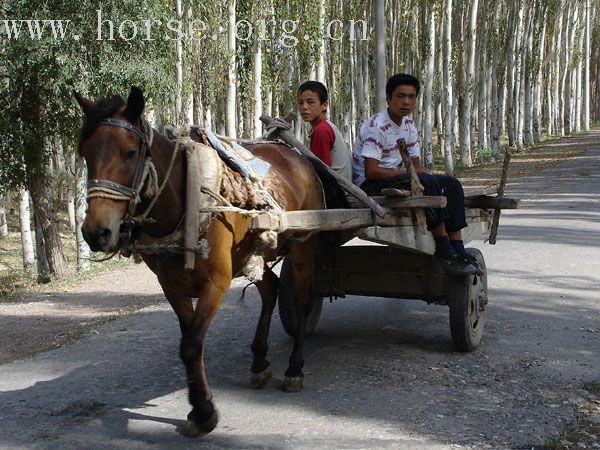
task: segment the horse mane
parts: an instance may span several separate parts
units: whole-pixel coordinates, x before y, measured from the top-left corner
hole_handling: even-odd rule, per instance
[[[326,209],[345,209],[350,207],[346,196],[343,190],[337,181],[322,165],[315,161],[309,160],[322,183],[326,205]]]
[[[122,97],[118,95],[113,95],[98,101],[94,108],[86,113],[83,125],[79,136],[78,147],[79,154],[80,152],[82,144],[93,134],[98,125],[101,120],[111,117],[120,112],[124,108],[126,104]]]

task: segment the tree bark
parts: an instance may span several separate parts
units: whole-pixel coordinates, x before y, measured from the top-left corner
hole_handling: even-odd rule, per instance
[[[481,32],[480,34],[481,40],[479,56],[479,82],[478,105],[478,154],[482,151],[486,151],[488,147],[487,118],[487,80],[486,73],[488,69],[487,58],[487,42],[488,38],[487,11],[487,4],[484,4],[482,13],[481,28]]]
[[[590,70],[591,40],[591,36],[590,17],[591,13],[590,0],[585,0],[585,37],[584,60],[584,70],[583,93],[583,127],[585,131],[589,131],[590,127]]]
[[[0,238],[1,240],[9,238],[8,237],[8,227],[6,215],[5,200],[5,196],[4,194],[0,194]]]
[[[515,126],[515,119],[514,98],[513,94],[514,90],[515,70],[515,43],[516,39],[515,32],[515,25],[517,13],[516,10],[516,0],[510,0],[510,7],[508,19],[508,28],[506,34],[507,38],[506,43],[506,90],[507,94],[506,99],[506,125],[508,137],[508,143],[510,147],[514,147],[516,143]]]
[[[465,167],[470,166],[472,162],[471,135],[471,120],[473,96],[475,91],[474,86],[474,75],[477,31],[478,5],[478,0],[471,0],[469,22],[468,38],[469,42],[467,50],[467,62],[466,67],[463,105],[460,116],[460,148],[461,164]],[[486,48],[480,48],[480,53],[485,52]]]
[[[30,272],[32,269],[35,261],[35,257],[31,232],[31,224],[29,194],[27,190],[22,187],[19,191],[19,213],[21,236],[21,242],[23,267],[26,272]]]
[[[236,122],[237,83],[236,68],[236,0],[228,0],[228,84],[227,95],[226,118],[226,134],[230,137],[235,139],[237,137]]]
[[[454,173],[454,157],[453,153],[454,147],[454,141],[453,137],[454,129],[454,111],[453,88],[452,38],[452,0],[446,0],[446,17],[444,37],[445,43],[444,48],[445,52],[444,57],[444,89],[445,109],[444,114],[445,142],[445,146],[444,150],[446,166],[446,172],[451,175]]]
[[[85,165],[85,160],[77,155],[75,162],[75,189],[76,195],[75,199],[76,235],[77,257],[77,269],[79,272],[88,271],[90,268],[90,250],[88,245],[83,238],[81,229],[84,222],[87,208],[87,173]]]
[[[41,284],[50,282],[52,279],[52,275],[49,267],[48,260],[46,254],[45,245],[43,236],[43,232],[36,217],[34,212],[35,238],[36,257],[37,275],[37,282]]]
[[[425,80],[425,91],[423,107],[424,124],[423,131],[424,135],[423,142],[424,157],[425,165],[428,169],[432,169],[434,164],[433,149],[433,117],[434,111],[432,102],[433,98],[434,71],[435,63],[435,13],[434,6],[430,4],[428,7],[428,20],[429,30],[427,54],[427,69]]]
[[[73,151],[71,151],[68,158],[68,169],[66,170],[67,188],[67,208],[69,221],[69,225],[71,232],[75,232],[76,223],[75,220],[75,196],[74,192],[75,186],[74,174],[75,170],[74,166],[75,156]]]
[[[317,81],[320,81],[321,83],[325,83],[325,40],[320,38],[318,53],[317,76]],[[318,24],[319,28],[319,37],[324,31],[325,9],[325,0],[319,0],[319,10],[318,14],[319,20]]]
[[[63,278],[71,273],[63,253],[59,229],[59,222],[51,206],[46,190],[46,175],[42,172],[37,172],[31,176],[30,185],[30,191],[36,218],[36,224],[39,226],[43,236],[44,245],[49,269],[52,275],[58,278]]]
[[[175,43],[176,47],[176,90],[175,113],[175,121],[176,127],[180,127],[186,122],[185,115],[183,112],[183,53],[182,42],[180,39],[176,39]],[[175,4],[177,17],[178,20],[182,20],[182,0],[175,0]]]
[[[386,108],[386,95],[385,91],[387,67],[386,64],[385,37],[386,39],[385,26],[385,0],[375,0],[376,12],[376,83],[377,91],[376,95],[377,101],[377,109],[380,111]]]
[[[258,139],[262,134],[262,123],[259,118],[263,115],[262,103],[262,70],[263,66],[262,57],[262,49],[260,40],[256,39],[254,43],[254,106],[253,110],[254,112],[254,118],[253,137]]]

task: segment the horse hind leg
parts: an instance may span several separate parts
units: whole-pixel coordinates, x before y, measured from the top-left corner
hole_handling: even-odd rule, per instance
[[[291,392],[296,392],[303,389],[303,385],[304,375],[302,370],[304,366],[303,348],[304,344],[306,320],[310,314],[312,307],[311,289],[314,272],[317,238],[313,237],[302,244],[296,243],[292,244],[290,249],[294,278],[294,283],[295,299],[297,319],[297,333],[294,339],[294,347],[289,359],[289,366],[285,372],[285,376],[283,384],[283,390]]]
[[[261,389],[266,385],[272,376],[272,372],[270,364],[267,358],[268,346],[268,338],[273,310],[275,306],[277,298],[279,285],[279,279],[268,266],[265,265],[263,279],[255,283],[259,291],[262,302],[261,314],[257,326],[254,339],[251,347],[253,355],[251,383],[252,388]]]

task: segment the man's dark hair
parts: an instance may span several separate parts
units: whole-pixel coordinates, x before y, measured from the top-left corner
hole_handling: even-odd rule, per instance
[[[391,97],[394,91],[398,86],[403,85],[407,85],[414,86],[417,94],[419,94],[420,88],[420,83],[418,79],[410,74],[400,73],[401,74],[396,74],[389,78],[386,85],[386,96]]]
[[[328,102],[328,91],[324,84],[318,81],[310,80],[301,84],[298,89],[298,95],[308,90],[315,92],[319,98],[321,103]]]

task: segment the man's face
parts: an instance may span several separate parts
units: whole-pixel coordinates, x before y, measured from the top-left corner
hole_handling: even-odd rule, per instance
[[[314,125],[325,113],[327,110],[328,102],[321,103],[318,94],[315,92],[310,90],[306,90],[298,95],[297,102],[298,110],[303,120]]]
[[[396,87],[391,96],[387,97],[388,109],[390,115],[393,120],[400,119],[405,116],[411,114],[415,106],[417,97],[416,87],[409,85],[400,85]]]

